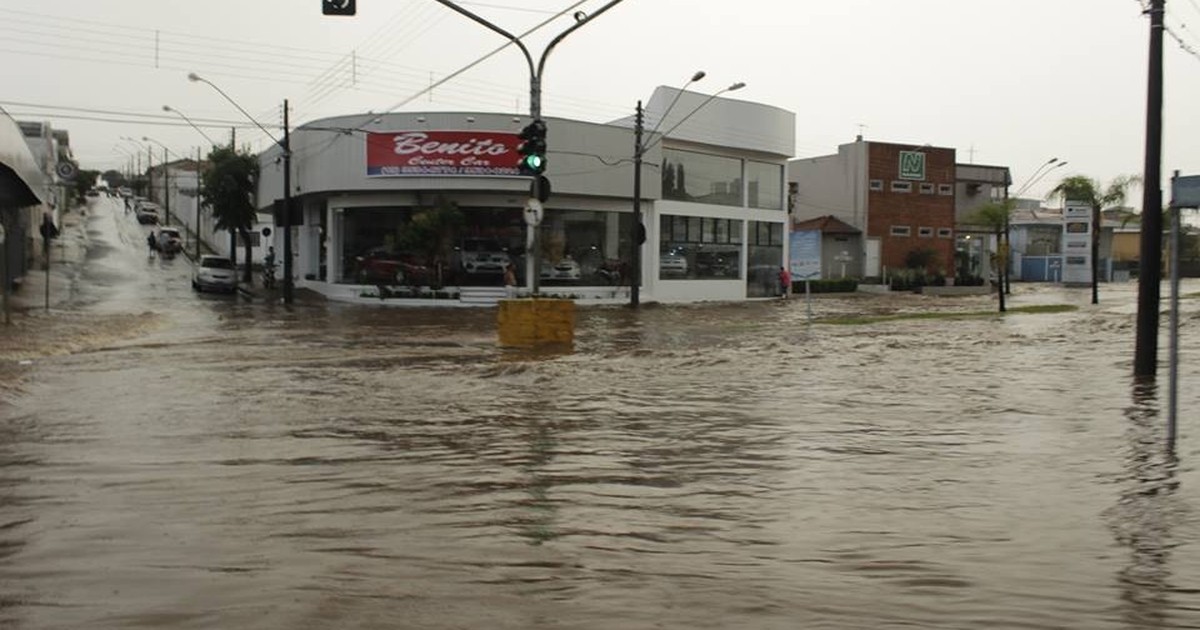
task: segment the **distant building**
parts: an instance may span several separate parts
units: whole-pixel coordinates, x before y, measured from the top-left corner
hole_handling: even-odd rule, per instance
[[[890,270],[903,269],[911,252],[926,249],[933,251],[933,271],[943,272],[949,277],[954,275],[955,191],[956,175],[955,150],[951,148],[865,141],[860,136],[855,142],[839,146],[837,154],[789,160],[789,183],[792,222],[797,223],[827,215],[832,216],[863,232],[862,250],[853,257],[861,262],[862,276],[872,278],[882,277]]]

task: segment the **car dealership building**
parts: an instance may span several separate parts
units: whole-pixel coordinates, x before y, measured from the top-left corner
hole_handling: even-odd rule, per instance
[[[787,235],[786,164],[794,149],[794,115],[776,107],[666,88],[657,89],[646,108],[642,179],[643,230],[633,225],[634,118],[602,124],[547,117],[549,195],[537,228],[526,224],[531,179],[518,173],[520,132],[530,121],[528,116],[491,113],[409,113],[348,115],[312,121],[292,131],[292,230],[294,283],[338,300],[421,304],[416,300],[435,297],[462,303],[492,303],[503,294],[504,269],[510,262],[515,268],[519,293],[528,294],[537,282],[541,294],[609,302],[628,301],[635,241],[641,240],[641,300],[669,302],[746,299],[774,295],[778,269],[785,264]],[[276,225],[282,220],[283,172],[279,146],[262,153],[258,198],[263,208],[278,207]],[[282,235],[271,234],[280,253]]]

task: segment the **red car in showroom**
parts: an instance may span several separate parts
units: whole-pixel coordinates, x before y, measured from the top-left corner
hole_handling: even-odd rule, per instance
[[[371,249],[354,257],[354,278],[361,284],[379,284],[417,286],[430,285],[433,276],[431,268],[426,266],[419,255],[406,252],[398,252],[381,247]]]

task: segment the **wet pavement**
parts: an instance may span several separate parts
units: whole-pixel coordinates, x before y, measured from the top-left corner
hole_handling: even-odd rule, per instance
[[[1185,284],[1179,459],[1163,455],[1164,393],[1130,382],[1136,284],[1105,285],[1097,307],[1086,290],[1017,286],[1011,304],[1075,304],[1077,312],[947,320],[897,320],[862,326],[812,324],[803,299],[733,304],[581,309],[574,350],[543,354],[499,349],[492,309],[403,309],[306,302],[294,306],[191,292],[189,261],[149,259],[144,249],[145,229],[104,200],[89,213],[89,259],[70,304],[39,320],[48,331],[71,321],[71,343],[28,342],[23,355],[4,354],[0,411],[0,628],[960,628],[1200,628],[1200,443],[1196,429],[1200,406],[1200,283]],[[995,308],[992,299],[903,296],[823,296],[813,302],[814,316]]]

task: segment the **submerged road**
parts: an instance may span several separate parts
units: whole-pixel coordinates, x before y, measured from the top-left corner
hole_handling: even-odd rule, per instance
[[[1088,304],[1088,290],[1020,286],[1013,304],[1070,303],[1077,312],[945,320],[900,320],[861,326],[809,325],[803,301],[581,310],[574,351],[540,355],[497,349],[493,309],[394,309],[307,302],[290,307],[227,296],[193,294],[187,258],[164,261],[146,256],[145,229],[107,199],[89,212],[90,256],[73,311],[92,324],[92,340],[28,364],[0,404],[0,628],[414,628],[563,629],[720,628],[1200,628],[1200,334],[1200,299],[1184,300],[1181,442],[1178,462],[1162,453],[1164,393],[1133,387],[1131,373],[1136,286],[1106,285],[1098,308]],[[995,308],[988,297],[945,301],[909,296],[821,297],[816,314]]]

